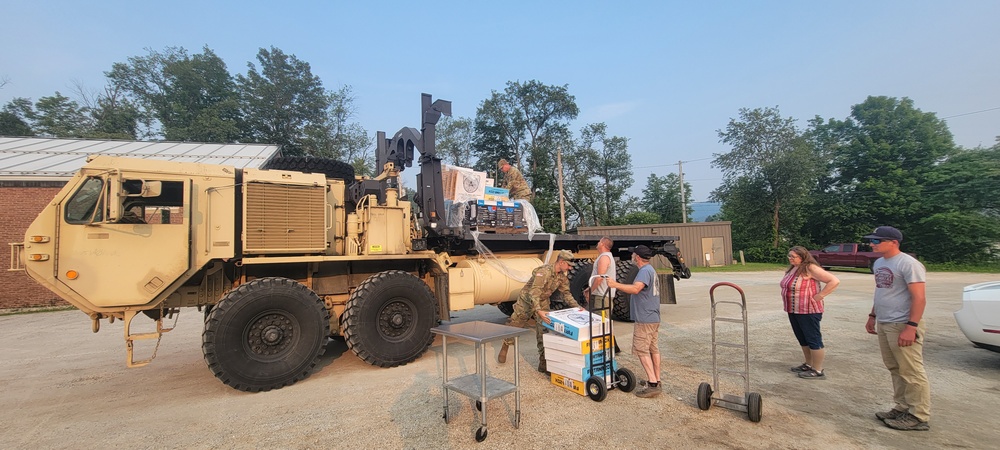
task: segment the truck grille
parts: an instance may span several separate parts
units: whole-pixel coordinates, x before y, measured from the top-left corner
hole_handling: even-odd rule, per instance
[[[248,183],[246,188],[245,205],[245,222],[244,253],[320,253],[326,249],[325,194],[325,186],[302,186],[261,183]]]

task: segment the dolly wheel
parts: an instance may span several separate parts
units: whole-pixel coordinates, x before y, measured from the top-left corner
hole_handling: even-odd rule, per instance
[[[711,399],[713,392],[712,388],[710,384],[706,382],[702,382],[698,387],[697,398],[697,404],[700,410],[706,410],[710,409],[711,405]]]
[[[477,431],[475,435],[475,438],[477,442],[481,442],[485,440],[487,436],[488,432],[486,428],[487,427],[480,427]]]
[[[593,401],[600,402],[606,398],[607,394],[607,387],[604,379],[596,376],[591,376],[586,383],[586,390],[587,394]]]
[[[482,411],[482,402],[479,400],[477,400],[476,403],[476,410],[478,411]]]
[[[762,409],[762,398],[757,392],[752,392],[746,395],[748,415],[750,421],[755,423],[761,421]]]
[[[635,376],[629,369],[625,368],[621,368],[616,371],[617,383],[618,388],[623,392],[627,393],[633,391],[637,384]]]

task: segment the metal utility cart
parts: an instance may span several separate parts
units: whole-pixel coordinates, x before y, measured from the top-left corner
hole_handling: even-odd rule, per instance
[[[601,319],[599,333],[595,335],[595,328],[592,320],[590,320],[590,360],[589,371],[591,375],[586,379],[585,390],[588,396],[594,401],[600,402],[606,398],[608,390],[618,388],[627,393],[632,391],[637,385],[635,376],[632,371],[624,367],[615,369],[615,346],[613,332],[613,322],[610,318],[612,306],[612,301],[609,288],[602,302],[602,307],[596,309],[592,303],[587,310],[591,313],[600,313]],[[612,374],[610,385],[606,380],[607,374]]]
[[[519,428],[520,416],[519,368],[519,358],[514,357],[514,378],[513,383],[486,375],[486,343],[498,341],[508,338],[514,338],[514,355],[518,355],[518,336],[532,331],[532,330],[480,321],[455,324],[443,324],[430,330],[435,333],[442,335],[443,382],[444,408],[443,418],[448,424],[449,398],[449,391],[454,391],[477,400],[476,406],[481,412],[481,426],[475,434],[476,442],[482,442],[487,436],[487,400],[515,393],[515,414],[513,423],[515,428]],[[448,364],[448,337],[470,340],[476,344],[476,374],[470,374],[449,379]]]
[[[739,286],[728,282],[721,282],[713,285],[710,289],[711,313],[713,385],[703,381],[699,386],[697,394],[697,405],[702,410],[707,410],[715,403],[722,407],[739,411],[747,412],[749,420],[753,422],[760,422],[762,412],[762,398],[757,392],[749,392],[749,356],[747,312],[745,294]],[[742,371],[731,369],[719,369],[717,358],[717,350],[719,346],[729,348],[740,349],[744,350],[744,366]],[[717,342],[717,321],[739,323],[743,325],[743,343]],[[744,393],[743,397],[731,394],[712,395],[719,390],[719,373],[742,376],[744,387]],[[715,289],[721,286],[730,286],[740,293],[741,301],[716,301],[714,294]],[[742,318],[718,317],[717,304],[731,304],[740,306]]]

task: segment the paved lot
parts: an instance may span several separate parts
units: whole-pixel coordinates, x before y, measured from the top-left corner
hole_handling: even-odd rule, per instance
[[[777,296],[780,272],[696,274],[693,279],[678,281],[679,304],[663,306],[662,346],[665,393],[657,399],[643,399],[615,390],[600,404],[560,389],[531,369],[538,359],[530,338],[522,346],[522,421],[519,429],[512,428],[513,395],[489,402],[490,437],[479,445],[472,438],[479,421],[472,401],[452,394],[450,425],[442,422],[441,349],[439,341],[422,358],[406,366],[382,370],[359,361],[340,341],[331,341],[317,373],[294,386],[251,395],[228,388],[211,375],[200,353],[201,313],[185,310],[175,330],[164,337],[152,366],[126,370],[121,323],[105,324],[99,334],[91,334],[89,320],[76,310],[0,317],[0,424],[0,448],[473,448],[570,448],[606,446],[617,448],[844,448],[993,447],[1000,439],[995,419],[1000,399],[1000,354],[974,348],[956,327],[951,313],[960,307],[962,286],[995,279],[999,275],[930,273],[927,347],[925,353],[932,385],[933,415],[931,432],[899,432],[885,428],[872,414],[891,405],[891,383],[879,357],[875,338],[862,330],[871,301],[871,275],[835,271],[844,283],[828,300],[823,326],[828,349],[828,380],[800,380],[786,369],[802,360]],[[707,289],[718,281],[732,281],[746,290],[750,317],[751,389],[764,397],[763,421],[751,424],[743,414],[718,407],[702,412],[694,404],[698,383],[711,380],[711,340]],[[474,358],[469,345],[449,347],[451,375],[474,372]],[[454,321],[483,320],[502,322],[506,318],[491,306],[455,313]],[[617,333],[626,350],[631,342],[632,325],[616,322]],[[511,362],[503,366],[490,362],[491,375],[512,378]],[[641,375],[641,367],[633,356],[622,353],[620,363]],[[722,362],[742,365],[742,353],[721,355]],[[723,383],[725,391],[743,394],[741,383]],[[741,330],[725,329],[726,340],[742,339]],[[719,288],[717,297],[736,292]]]

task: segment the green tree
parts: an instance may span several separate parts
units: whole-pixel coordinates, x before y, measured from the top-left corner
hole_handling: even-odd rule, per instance
[[[693,208],[691,204],[693,200],[690,194],[692,188],[689,183],[684,182],[685,198],[684,212],[682,208],[679,175],[671,173],[661,177],[653,173],[648,177],[646,187],[642,190],[643,195],[641,202],[642,210],[655,214],[659,223],[681,223],[683,219],[683,212],[689,217],[693,214]]]
[[[361,125],[353,121],[356,111],[352,87],[343,85],[339,90],[326,92],[328,105],[323,117],[309,123],[305,127],[304,149],[310,155],[341,160],[350,163],[355,169],[355,174],[369,176],[382,172],[382,167],[375,167],[375,160],[372,148],[373,140]]]
[[[802,201],[815,181],[819,166],[814,154],[794,125],[795,119],[782,117],[777,107],[771,108],[741,109],[739,119],[731,119],[725,130],[717,131],[721,142],[731,145],[733,149],[727,153],[715,155],[712,165],[723,169],[724,183],[711,195],[715,200],[728,201],[730,196],[744,196],[749,193],[739,192],[747,186],[753,186],[760,189],[757,193],[758,201],[767,204],[769,211],[767,216],[761,215],[761,205],[755,206],[740,214],[742,219],[770,224],[771,248],[777,248],[782,240],[782,220],[794,215],[791,207]],[[744,198],[738,203],[745,206],[753,198]],[[751,211],[757,212],[751,218],[745,214]],[[795,229],[795,224],[788,228]]]
[[[234,82],[223,61],[208,47],[203,48],[203,53],[191,55],[182,47],[169,47],[162,51],[149,50],[146,56],[129,57],[127,63],[115,63],[106,75],[110,84],[109,90],[126,94],[105,106],[122,106],[122,111],[108,110],[107,118],[113,124],[134,117],[146,127],[138,133],[144,138],[161,136],[165,139],[175,141],[236,142],[241,135],[239,103]],[[116,132],[129,132],[120,128],[124,124],[118,123]]]
[[[321,80],[312,74],[310,65],[293,55],[287,55],[273,46],[269,49],[260,48],[257,57],[260,68],[249,62],[246,75],[237,75],[236,79],[246,126],[246,140],[281,145],[287,155],[316,154],[323,151],[315,139],[316,132],[308,133],[310,126],[322,129],[328,125],[327,109],[330,105],[330,97],[323,87]]]
[[[567,85],[561,86],[547,85],[535,80],[524,82],[508,82],[504,92],[493,91],[490,98],[482,102],[477,110],[475,122],[475,150],[479,160],[474,168],[495,172],[496,161],[500,158],[506,158],[516,167],[521,169],[535,194],[533,204],[546,230],[554,231],[559,229],[558,193],[555,170],[556,152],[568,133],[568,122],[576,118],[579,112],[573,96],[569,94]]]
[[[19,97],[13,99],[6,104],[0,112],[0,135],[11,136],[34,136],[35,134],[31,126],[34,115],[34,110],[30,99]]]
[[[633,183],[630,155],[628,151],[628,139],[617,136],[608,136],[606,123],[599,123],[586,125],[580,132],[580,142],[576,149],[566,159],[572,176],[567,178],[566,188],[568,201],[579,218],[581,224],[592,224],[596,226],[608,225],[615,219],[634,211],[637,205],[637,200],[626,192]]]
[[[862,103],[851,107],[851,116],[844,120],[831,119],[825,122],[818,118],[812,121],[810,135],[821,136],[822,150],[831,156],[828,175],[820,181],[811,209],[812,214],[804,228],[828,241],[841,240],[853,241],[878,225],[888,224],[914,235],[920,234],[921,221],[947,209],[931,200],[928,188],[942,175],[937,166],[955,153],[956,147],[946,124],[932,113],[925,113],[914,107],[913,100],[870,96]],[[916,240],[906,239],[902,244],[905,251],[916,251]]]
[[[444,163],[462,167],[470,167],[472,163],[472,154],[474,134],[473,122],[472,118],[442,116],[436,127],[436,151]]]
[[[1000,239],[1000,201],[995,194],[1000,183],[1000,144],[988,149],[979,148],[968,150],[958,149],[943,161],[933,166],[924,187],[926,204],[934,205],[934,213],[920,219],[908,237],[918,255],[930,261],[941,262],[955,261],[979,263],[995,262],[998,255],[998,243]]]
[[[82,107],[76,102],[62,95],[58,91],[52,96],[40,98],[35,105],[34,121],[33,128],[39,135],[51,137],[82,137],[86,135],[91,127],[87,109]]]

